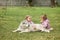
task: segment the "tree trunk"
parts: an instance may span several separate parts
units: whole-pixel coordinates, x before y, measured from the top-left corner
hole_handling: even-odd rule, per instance
[[[51,7],[55,7],[55,0],[51,0]]]

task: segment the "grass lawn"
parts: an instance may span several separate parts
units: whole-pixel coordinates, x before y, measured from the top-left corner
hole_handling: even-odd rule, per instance
[[[60,40],[60,7],[53,8],[47,7],[7,7],[7,9],[5,8],[0,7],[0,40]],[[17,29],[18,26],[23,19],[24,21],[24,17],[27,15],[31,15],[32,17],[33,22],[38,23],[40,23],[40,19],[38,18],[43,14],[47,14],[50,21],[51,27],[52,27],[55,29],[49,33],[41,32],[34,32],[26,33],[22,33],[22,34],[18,32],[14,33],[12,31],[16,29]]]

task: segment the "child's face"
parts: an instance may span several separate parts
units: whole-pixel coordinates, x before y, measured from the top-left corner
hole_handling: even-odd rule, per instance
[[[30,22],[31,21],[31,17],[28,17],[27,20],[28,21]]]

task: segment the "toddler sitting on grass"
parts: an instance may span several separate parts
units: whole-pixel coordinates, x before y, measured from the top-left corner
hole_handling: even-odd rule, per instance
[[[46,14],[44,14],[41,18],[41,23],[43,26],[43,30],[42,31],[49,32],[51,32],[49,31],[54,29],[50,27],[50,24]]]

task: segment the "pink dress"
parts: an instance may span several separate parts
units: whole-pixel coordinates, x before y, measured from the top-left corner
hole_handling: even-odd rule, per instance
[[[47,18],[46,20],[42,22],[42,25],[47,29],[51,28],[50,27],[49,20]]]

